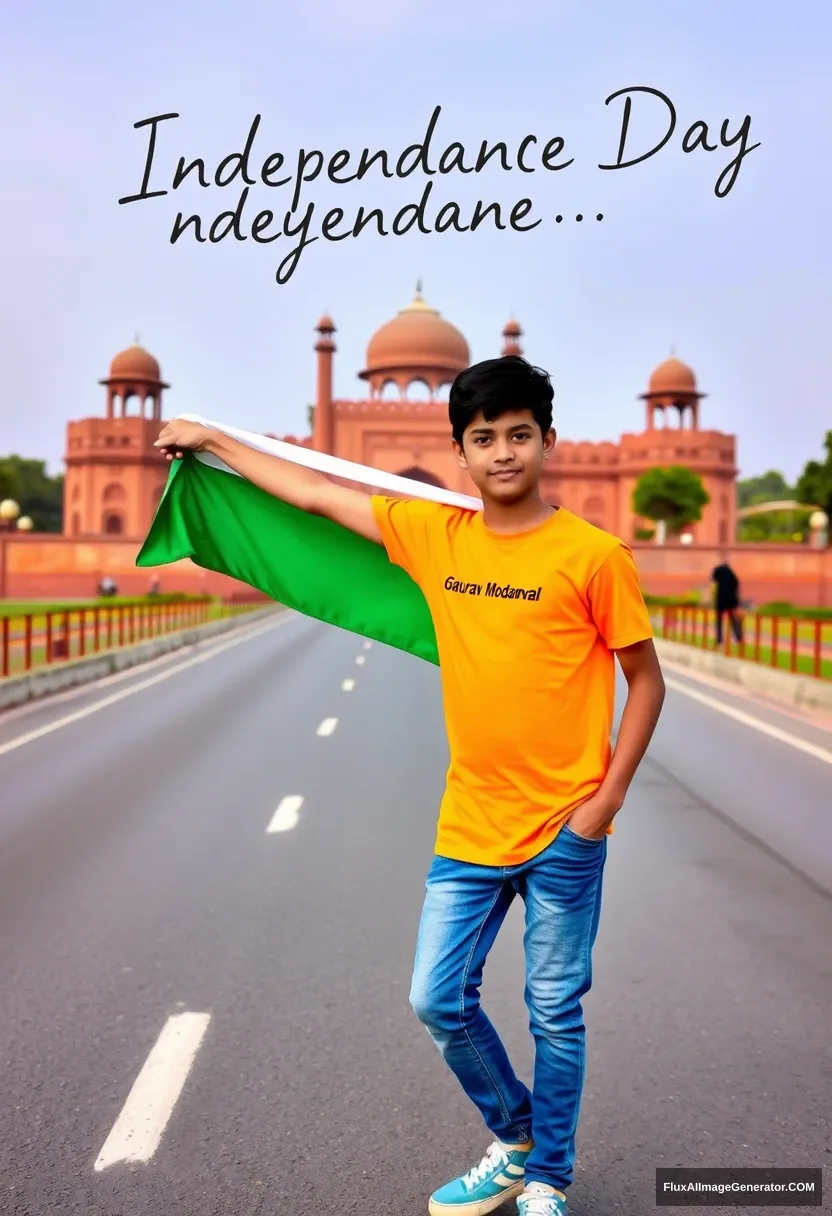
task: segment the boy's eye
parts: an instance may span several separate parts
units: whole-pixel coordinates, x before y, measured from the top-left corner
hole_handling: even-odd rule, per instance
[[[531,437],[531,433],[527,432],[516,433],[512,438],[515,440],[527,441]],[[474,440],[474,444],[481,445],[490,442],[490,436],[476,436]]]

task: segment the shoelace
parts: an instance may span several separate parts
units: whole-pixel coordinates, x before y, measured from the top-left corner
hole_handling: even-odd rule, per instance
[[[560,1200],[558,1196],[540,1192],[523,1196],[523,1216],[561,1216],[562,1209]]]
[[[470,1170],[463,1180],[463,1185],[470,1191],[486,1177],[496,1169],[507,1165],[509,1161],[508,1155],[498,1142],[494,1142],[490,1147],[479,1165]],[[542,1216],[550,1216],[550,1213],[543,1212]],[[533,1216],[540,1216],[536,1212]]]

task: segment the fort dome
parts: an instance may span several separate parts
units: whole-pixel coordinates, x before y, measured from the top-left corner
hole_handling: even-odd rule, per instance
[[[113,380],[138,380],[142,381],[159,382],[161,378],[160,366],[156,358],[138,344],[134,345],[116,354],[110,365],[109,378]]]
[[[381,372],[408,370],[436,370],[455,374],[469,366],[470,354],[466,339],[460,331],[426,303],[418,286],[413,302],[375,332],[369,342],[366,355],[366,368],[360,375],[366,379]]]
[[[655,368],[650,377],[648,390],[649,394],[695,393],[697,389],[696,378],[692,369],[676,357],[671,357]]]

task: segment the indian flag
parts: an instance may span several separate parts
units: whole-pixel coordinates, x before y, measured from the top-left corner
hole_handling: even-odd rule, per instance
[[[407,573],[390,562],[384,548],[323,517],[315,516],[274,497],[247,481],[210,453],[187,453],[182,461],[174,461],[151,528],[137,558],[137,567],[157,567],[188,558],[200,567],[229,575],[304,615],[394,647],[438,665],[435,631],[423,593]],[[179,416],[223,432],[256,449],[355,484],[366,492],[428,500],[473,510],[482,509],[481,500],[205,419],[191,413]]]

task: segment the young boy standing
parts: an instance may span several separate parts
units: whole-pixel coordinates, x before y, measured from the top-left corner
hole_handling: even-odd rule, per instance
[[[327,516],[384,546],[391,561],[405,569],[422,590],[435,622],[450,759],[416,950],[410,1002],[495,1139],[479,1164],[432,1194],[430,1216],[484,1216],[515,1196],[520,1216],[567,1216],[565,1192],[572,1181],[585,1056],[585,1033],[581,1001],[591,984],[591,953],[598,926],[607,837],[654,730],[663,704],[664,685],[633,557],[623,542],[540,498],[541,469],[556,444],[552,418],[553,392],[547,375],[519,357],[508,356],[475,365],[458,375],[448,401],[454,451],[483,497],[483,511],[365,494],[246,446],[221,433],[181,419],[164,428],[157,443],[172,458],[187,448],[207,449],[261,488],[303,509]],[[518,1078],[479,1001],[482,966],[516,895],[525,902],[526,997],[536,1049],[532,1092]],[[611,749],[616,655],[629,687],[615,750]]]

